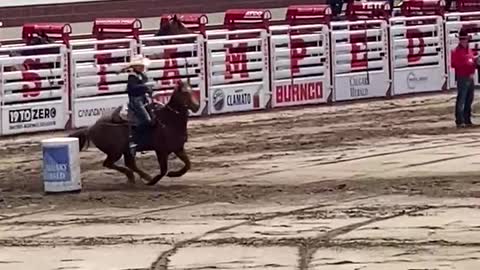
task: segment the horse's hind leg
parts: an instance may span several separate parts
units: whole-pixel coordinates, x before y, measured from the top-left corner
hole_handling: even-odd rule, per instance
[[[188,156],[183,148],[182,150],[175,152],[176,156],[183,162],[184,162],[184,167],[177,171],[172,171],[167,174],[168,177],[180,177],[184,175],[191,167],[191,163]]]
[[[133,171],[125,167],[116,165],[115,162],[116,162],[120,159],[122,155],[121,154],[119,155],[108,155],[106,159],[103,164],[104,167],[111,169],[116,170],[126,175],[128,179],[128,183],[135,183],[135,177]]]
[[[152,177],[147,173],[139,168],[138,167],[136,163],[135,157],[129,152],[125,152],[127,153],[124,153],[124,161],[126,166],[131,170],[139,174],[141,178],[147,181],[148,182],[152,181]]]

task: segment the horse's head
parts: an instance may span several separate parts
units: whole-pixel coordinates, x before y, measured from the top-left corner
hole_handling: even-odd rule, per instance
[[[26,45],[43,45],[50,44],[54,43],[54,40],[50,39],[45,33],[40,33],[35,36],[28,40],[27,39]]]
[[[190,34],[194,33],[194,32],[186,27],[177,16],[178,15],[174,15],[173,17],[169,19],[164,22],[162,22],[159,30],[156,34],[156,36],[164,36],[175,35]],[[162,40],[161,43],[164,44],[170,44],[175,43],[175,40]]]
[[[55,41],[51,39],[44,33],[40,33],[35,36],[31,38],[26,41],[26,45],[29,46],[42,45],[53,44]],[[46,48],[44,49],[36,49],[24,50],[19,54],[26,56],[26,55],[45,54],[53,54],[57,52],[58,50],[54,48]]]
[[[193,112],[198,112],[200,105],[198,99],[194,96],[192,88],[189,82],[185,82],[179,81],[177,84],[167,105],[173,109],[179,111],[185,111],[189,110]]]

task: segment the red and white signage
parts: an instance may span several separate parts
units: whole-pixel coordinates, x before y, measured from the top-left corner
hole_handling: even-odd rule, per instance
[[[229,30],[219,30],[207,31],[206,36],[207,85],[209,104],[209,113],[214,114],[261,109],[265,109],[270,98],[269,92],[270,86],[269,46],[268,27],[267,21],[271,16],[269,12],[258,10],[254,13],[250,10],[228,10],[225,17],[225,27]]]
[[[0,75],[1,81],[0,86],[1,106],[1,135],[64,129],[68,115],[68,95],[67,50],[65,45],[55,45],[41,45],[0,48],[0,68]]]
[[[390,83],[389,68],[387,22],[384,20],[370,20],[366,21],[338,22],[332,22],[332,47],[331,54],[333,70],[332,70],[334,82],[334,100],[339,101],[354,100],[358,99],[389,96],[390,90]]]
[[[199,34],[176,35],[173,43],[169,37],[155,36],[157,37],[140,37],[140,52],[151,60],[147,73],[148,78],[153,82],[154,97],[157,102],[163,103],[167,103],[174,89],[179,81],[190,81],[193,90],[200,103],[200,107],[199,111],[195,113],[191,112],[191,116],[199,116],[206,113],[207,107],[205,87],[205,41],[203,35]]]
[[[473,12],[457,13],[445,14],[445,28],[446,38],[445,47],[447,63],[446,69],[447,71],[448,89],[456,88],[455,73],[451,66],[451,53],[459,44],[458,35],[462,28],[466,30],[471,37],[469,45],[478,55],[480,51],[480,11],[475,11]],[[480,75],[477,70],[475,76],[475,84],[480,86]]]
[[[331,97],[329,39],[328,13],[330,9],[322,5],[317,5],[310,8],[303,6],[297,6],[289,7],[286,20],[290,25],[270,27],[271,35],[271,47],[270,54],[271,60],[272,92],[272,107],[279,107],[310,104],[326,103]],[[317,22],[316,24],[299,25],[306,19]]]
[[[124,105],[128,99],[126,92],[126,85],[128,78],[128,73],[125,71],[119,73],[122,69],[126,67],[132,55],[136,54],[137,43],[135,39],[111,39],[113,40],[91,41],[77,41],[71,43],[70,61],[71,73],[71,83],[73,100],[72,105],[72,120],[73,126],[77,128],[91,125],[104,114],[109,112],[115,108]],[[109,49],[98,49],[103,48]]]
[[[0,48],[1,107],[1,134],[9,134],[60,129],[71,119],[74,128],[91,125],[105,113],[127,103],[126,84],[128,76],[126,72],[119,73],[130,61],[131,56],[141,53],[151,59],[147,74],[154,89],[154,97],[157,102],[165,103],[169,101],[173,89],[179,80],[189,80],[201,105],[201,110],[194,115],[216,114],[309,104],[313,104],[434,91],[455,87],[454,73],[450,66],[450,53],[458,44],[458,32],[464,27],[472,37],[470,45],[476,52],[480,49],[480,11],[465,12],[466,8],[480,7],[477,0],[459,0],[461,12],[443,14],[442,0],[405,0],[401,16],[388,19],[390,7],[384,2],[351,2],[347,12],[348,21],[329,22],[330,9],[327,5],[293,6],[288,9],[285,23],[274,26],[268,25],[272,14],[267,10],[227,10],[223,29],[205,31],[205,15],[178,15],[181,19],[197,26],[194,34],[170,36],[145,36],[140,34],[141,22],[136,19],[120,19],[96,20],[93,39],[69,41],[69,25],[28,24],[24,28],[24,39],[29,40],[45,30],[55,41],[64,44],[27,46],[23,45]],[[169,15],[162,17],[164,22],[170,19]],[[480,84],[477,73],[476,83]]]
[[[411,5],[417,5],[417,3],[412,1],[406,1],[402,10],[403,16],[395,17],[390,19],[390,52],[392,69],[393,85],[393,94],[397,95],[426,92],[439,91],[446,89],[445,59],[444,32],[443,20],[441,15],[435,15],[435,13],[442,14],[442,7],[438,4],[426,10],[427,14],[433,13],[433,15],[422,15],[421,10],[414,12],[415,16],[411,15],[412,11]]]
[[[213,114],[260,109],[266,108],[269,89],[269,83],[268,40],[266,30],[258,29],[260,30],[253,30],[217,31],[207,32],[207,56],[208,94],[210,107],[209,112]],[[247,38],[233,39],[227,39],[232,32],[235,34],[247,35]],[[217,105],[225,98],[224,106]]]

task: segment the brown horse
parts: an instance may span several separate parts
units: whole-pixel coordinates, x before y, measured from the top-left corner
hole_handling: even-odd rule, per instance
[[[187,126],[189,111],[197,112],[200,108],[198,100],[192,94],[192,90],[189,83],[185,83],[180,81],[175,88],[173,93],[169,101],[165,106],[154,103],[149,104],[147,107],[155,120],[155,125],[151,128],[146,140],[143,144],[138,146],[137,151],[155,151],[160,168],[160,173],[153,178],[136,166],[135,158],[129,150],[129,125],[127,121],[121,119],[119,115],[121,107],[118,108],[111,113],[100,118],[95,124],[90,127],[79,130],[69,135],[69,137],[75,137],[79,139],[79,144],[81,151],[91,141],[95,146],[107,155],[107,157],[103,164],[105,167],[119,171],[126,175],[129,183],[134,183],[135,179],[134,172],[138,173],[142,179],[147,180],[146,185],[154,185],[166,175],[169,177],[179,177],[185,174],[190,168],[191,164],[184,148],[185,143],[187,140]],[[167,174],[168,166],[168,157],[170,153],[175,153],[178,158],[184,162],[184,167],[177,171],[172,171]],[[123,156],[126,167],[120,166],[114,164]]]
[[[159,30],[156,34],[156,36],[179,35],[184,34],[189,34],[193,33],[193,31],[184,26],[184,25],[181,21],[176,14],[173,16],[168,21],[162,22]]]
[[[59,48],[45,48],[39,49],[34,47],[37,45],[43,45],[54,44],[55,42],[54,40],[49,38],[45,33],[40,33],[30,39],[26,40],[26,46],[35,46],[31,49],[18,51],[12,51],[9,55],[10,57],[23,56],[30,56],[50,54],[59,54]],[[45,68],[54,68],[54,63],[45,63],[41,64],[37,63],[33,63],[33,61],[25,61],[29,63],[23,63],[25,64],[11,66],[8,71],[22,71],[34,69]]]
[[[170,36],[179,35],[192,34],[195,32],[192,30],[187,28],[177,16],[176,13],[173,17],[166,21],[161,23],[160,28],[155,35],[156,36]],[[162,45],[174,44],[178,43],[178,40],[174,39],[170,40],[162,40],[159,42],[161,46]],[[183,42],[189,43],[193,43],[195,40],[195,38],[189,38],[187,39],[182,39]]]

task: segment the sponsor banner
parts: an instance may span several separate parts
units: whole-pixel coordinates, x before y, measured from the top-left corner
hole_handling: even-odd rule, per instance
[[[389,88],[390,84],[388,74],[384,72],[370,72],[367,76],[366,72],[341,75],[337,75],[335,79],[335,101],[341,101],[362,99],[366,98],[381,97],[385,97]]]
[[[273,88],[273,107],[281,107],[310,104],[326,103],[331,90],[329,86],[325,84],[325,78],[301,78],[303,79],[286,80],[276,81]]]
[[[63,101],[50,101],[52,102],[38,103],[30,103],[18,105],[10,105],[2,108],[2,134],[4,135],[52,130],[60,129],[64,129],[65,125],[65,117],[67,113],[64,107]]]
[[[68,145],[61,145],[59,146],[49,146],[43,147],[43,176],[45,182],[71,182],[71,175],[69,153],[69,149]]]
[[[218,114],[232,112],[248,111],[265,108],[265,100],[263,87],[264,83],[258,84],[255,84],[230,86],[232,85],[216,86],[211,88],[209,97],[210,111],[213,114]]]
[[[112,111],[120,106],[128,103],[128,95],[119,95],[117,96],[110,96],[98,97],[84,98],[75,100],[73,108],[73,123],[75,128],[90,126],[94,124],[101,116]]]
[[[396,70],[394,73],[394,85],[393,91],[394,95],[398,95],[414,93],[428,92],[437,91],[441,91],[443,86],[445,82],[444,71],[438,67],[430,68],[417,69],[403,70]]]

